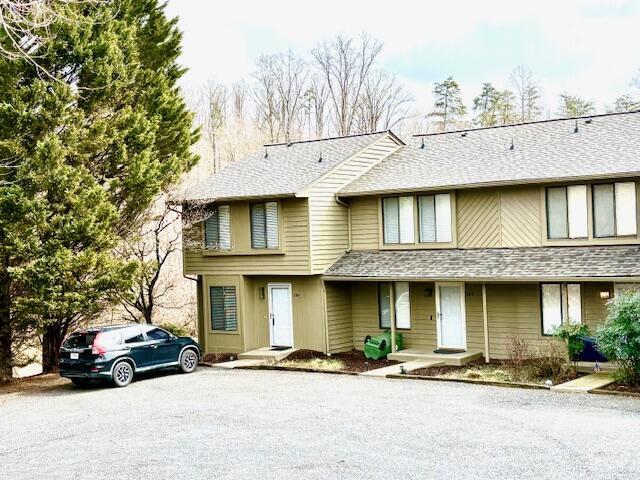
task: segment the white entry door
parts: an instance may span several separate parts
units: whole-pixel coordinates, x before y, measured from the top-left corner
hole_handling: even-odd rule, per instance
[[[292,293],[291,284],[286,283],[268,284],[269,312],[270,336],[271,346],[293,347],[292,302]]]
[[[466,349],[465,301],[465,290],[464,283],[443,283],[436,283],[436,298],[437,332],[438,348]]]

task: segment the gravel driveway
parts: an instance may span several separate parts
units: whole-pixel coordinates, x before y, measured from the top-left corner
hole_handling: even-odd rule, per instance
[[[265,371],[231,371],[201,368],[192,375],[167,374],[135,382],[126,389],[98,388],[79,390],[67,385],[39,394],[10,394],[0,398],[0,478],[13,480],[49,478],[82,479],[246,479],[317,478],[420,479],[609,478],[640,478],[640,400],[420,381],[392,380],[349,376]]]

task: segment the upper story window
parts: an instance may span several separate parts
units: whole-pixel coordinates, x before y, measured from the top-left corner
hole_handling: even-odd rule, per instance
[[[588,238],[587,201],[587,190],[586,185],[572,185],[574,186],[553,187],[547,188],[546,193],[547,227],[548,239],[569,239]]]
[[[213,212],[212,216],[205,220],[205,244],[206,248],[223,250],[227,250],[231,248],[230,217],[229,205],[216,206]]]
[[[450,194],[446,194],[427,195],[418,197],[419,221],[420,224],[419,235],[421,243],[429,243],[452,242],[452,222],[451,201]]]
[[[635,182],[617,182],[619,183],[601,184],[597,184],[592,186],[593,202],[593,217],[594,237],[601,238],[620,236],[637,235],[636,190]]]
[[[415,243],[414,236],[414,197],[410,196],[404,196],[402,197],[392,197],[383,199],[383,227],[384,243],[389,244],[411,244]]]
[[[251,247],[254,249],[275,249],[279,248],[279,234],[278,211],[278,202],[266,202],[260,203],[252,204],[250,208],[251,236]]]

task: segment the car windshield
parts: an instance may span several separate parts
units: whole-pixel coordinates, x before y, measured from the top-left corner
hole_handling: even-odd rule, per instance
[[[66,348],[90,348],[93,344],[96,334],[95,332],[78,332],[80,333],[75,333],[68,337],[68,339],[64,342],[63,346]]]

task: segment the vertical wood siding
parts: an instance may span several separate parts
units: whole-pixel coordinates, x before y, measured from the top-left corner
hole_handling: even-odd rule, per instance
[[[348,248],[349,240],[348,209],[336,202],[335,193],[343,187],[370,169],[399,147],[396,142],[391,136],[385,136],[352,158],[344,162],[309,189],[309,209],[312,263],[312,273],[321,273],[338,259]]]
[[[325,284],[326,295],[327,315],[329,342],[328,349],[330,353],[335,353],[353,350],[353,325],[352,318],[351,285],[348,283],[330,282]]]

